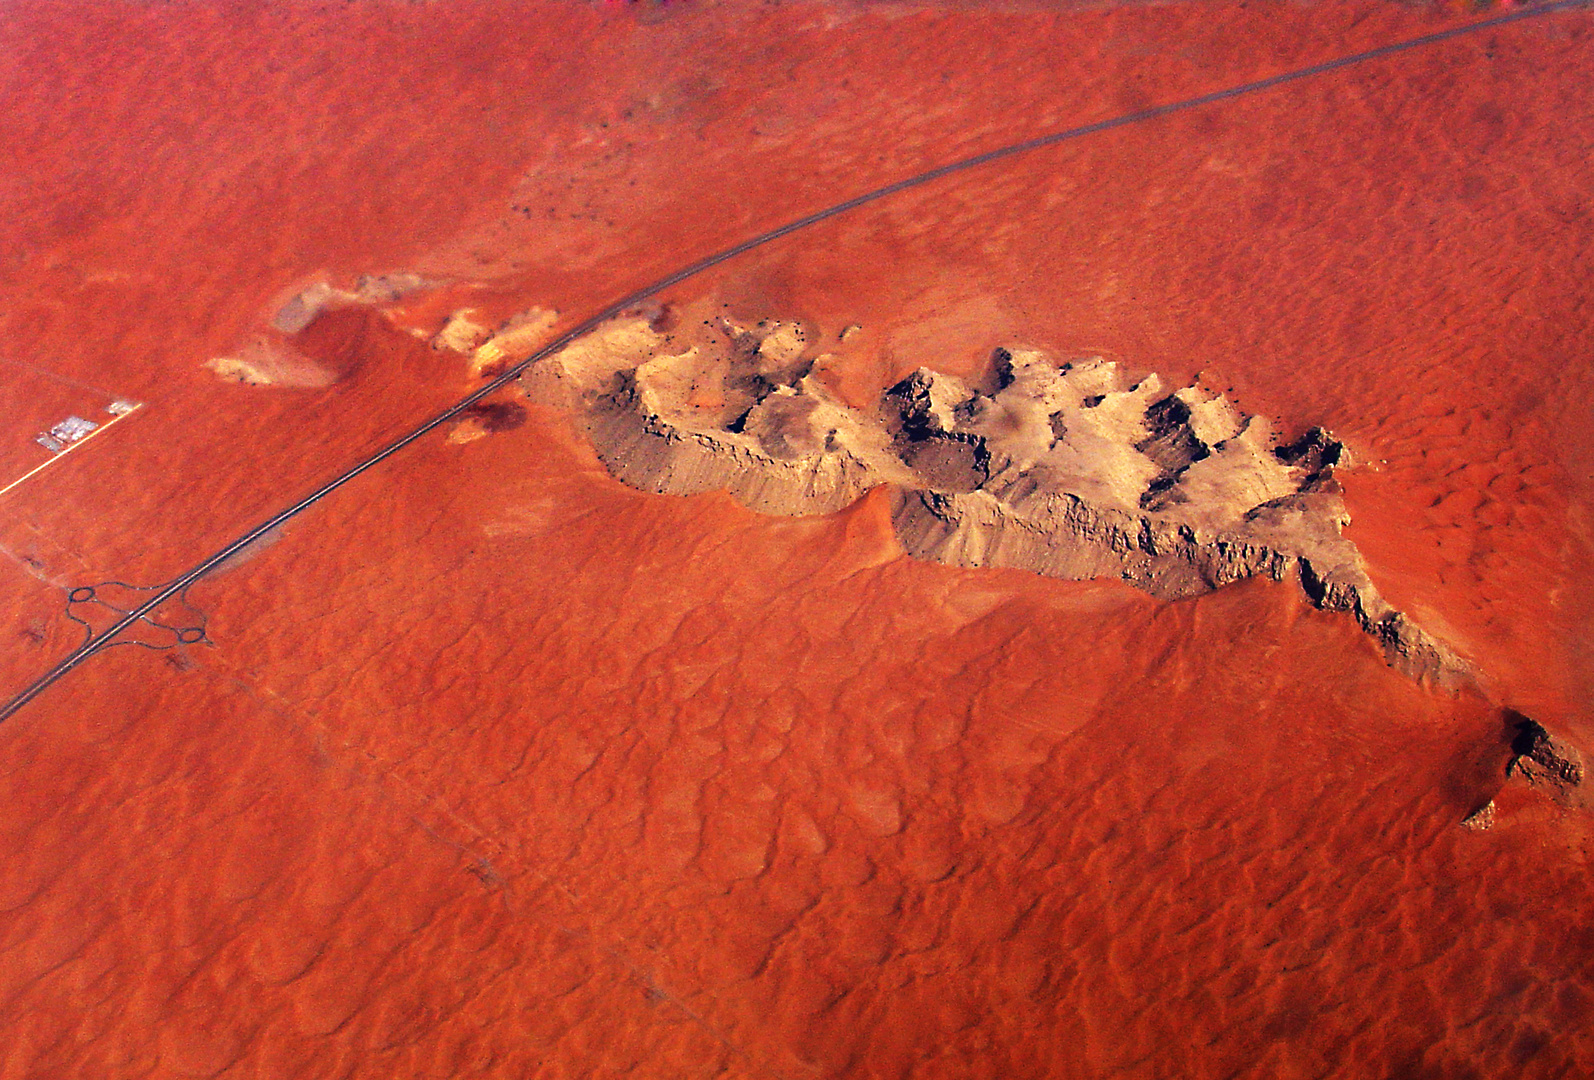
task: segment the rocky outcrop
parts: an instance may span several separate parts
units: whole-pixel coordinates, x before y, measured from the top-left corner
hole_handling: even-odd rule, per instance
[[[431,283],[418,275],[403,272],[380,275],[362,275],[352,290],[340,289],[323,280],[311,283],[283,301],[271,318],[271,329],[283,334],[292,335],[301,332],[325,311],[358,306],[369,307],[390,304],[408,295],[431,287]]]
[[[777,515],[823,514],[840,510],[880,484],[914,484],[917,478],[891,451],[891,439],[881,425],[845,406],[810,376],[798,327],[772,326],[756,334],[724,322],[676,352],[646,317],[617,320],[537,365],[523,383],[534,398],[584,407],[596,450],[614,475],[631,486],[660,493],[689,494],[724,489],[752,510]]]
[[[338,289],[325,280],[317,280],[276,301],[265,324],[229,354],[209,359],[203,364],[222,379],[252,386],[294,389],[319,389],[335,384],[348,372],[313,359],[298,348],[296,341],[324,315],[356,309],[368,310],[397,303],[404,298],[435,287],[434,283],[412,273],[401,272],[382,275],[362,275],[351,289]]]
[[[835,512],[878,485],[890,485],[893,520],[903,547],[915,557],[955,565],[1016,567],[1059,578],[1116,577],[1165,600],[1192,596],[1253,576],[1296,581],[1315,606],[1348,614],[1379,643],[1390,663],[1413,676],[1450,683],[1464,672],[1460,659],[1379,596],[1354,546],[1340,534],[1349,519],[1333,471],[1349,464],[1345,447],[1320,427],[1287,444],[1263,418],[1244,414],[1220,394],[1192,386],[1169,392],[1154,374],[1128,385],[1116,364],[1095,357],[1058,365],[1035,350],[997,350],[988,389],[922,368],[887,390],[873,415],[849,408],[812,375],[811,350],[801,327],[787,322],[744,326],[719,318],[687,331],[661,329],[657,318],[639,314],[616,319],[535,366],[522,381],[532,398],[580,409],[601,459],[620,480],[644,490],[682,495],[722,489],[759,513],[793,515]]]
[[[1552,735],[1537,721],[1513,713],[1514,733],[1511,748],[1513,756],[1507,767],[1507,776],[1543,793],[1562,806],[1587,806],[1589,801],[1583,789],[1585,769],[1581,753],[1570,744]]]
[[[1498,814],[1494,801],[1492,799],[1472,812],[1459,823],[1463,828],[1476,832],[1487,832],[1495,826]]]
[[[295,348],[290,342],[261,333],[250,339],[232,354],[211,359],[204,364],[222,379],[252,386],[309,389],[324,388],[339,381],[339,373],[326,365],[318,363]]]
[[[468,309],[455,313],[433,341],[434,348],[448,348],[469,354],[470,374],[475,377],[491,376],[528,357],[553,336],[553,328],[557,321],[557,313],[540,308],[534,308],[513,317],[496,331],[490,332],[473,320],[473,313]]]
[[[1297,579],[1314,605],[1349,614],[1380,643],[1391,663],[1415,676],[1449,680],[1461,673],[1460,660],[1380,597],[1353,545],[1340,534],[1349,519],[1332,471],[1349,462],[1344,446],[1320,428],[1284,445],[1260,417],[1244,415],[1221,395],[1190,386],[1168,393],[1154,374],[1126,387],[1115,364],[1095,359],[1056,366],[1039,353],[1000,351],[995,359],[999,389],[987,396],[924,369],[887,392],[886,402],[910,444],[958,438],[977,442],[983,463],[961,491],[934,484],[898,491],[895,501],[898,534],[915,556],[966,566],[1012,566],[1066,578],[1116,576],[1158,597],[1176,600],[1253,576]]]

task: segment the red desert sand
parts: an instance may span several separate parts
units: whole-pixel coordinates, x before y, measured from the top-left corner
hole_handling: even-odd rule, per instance
[[[1397,670],[1355,619],[1266,574],[1174,599],[1111,575],[1081,580],[910,554],[890,484],[814,513],[759,513],[725,490],[682,495],[627,486],[580,408],[517,379],[243,549],[0,724],[0,1077],[1573,1077],[1594,1075],[1594,932],[1589,919],[1590,814],[1575,757],[1594,742],[1594,326],[1588,160],[1594,13],[1372,2],[1331,5],[946,3],[105,5],[22,0],[0,20],[0,487],[49,462],[0,496],[1,691],[16,695],[144,597],[607,305],[699,258],[870,189],[988,150],[1514,12],[1527,17],[1017,155],[910,189],[778,239],[667,289],[634,314],[665,334],[677,318],[802,327],[791,353],[813,392],[863,415],[920,367],[987,388],[998,346],[1204,389],[1291,439],[1322,426],[1349,452],[1332,478],[1369,585],[1456,658],[1456,681]],[[115,399],[143,405],[54,459],[33,437],[71,414],[103,424]],[[727,410],[725,383],[678,385],[682,408]]]

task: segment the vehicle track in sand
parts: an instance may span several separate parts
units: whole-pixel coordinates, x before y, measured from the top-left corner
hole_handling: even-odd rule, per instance
[[[836,203],[711,254],[646,285],[599,310],[461,399],[247,532],[170,581],[145,588],[153,595],[86,641],[0,707],[0,722],[6,721],[55,683],[100,651],[113,645],[123,632],[148,618],[166,601],[185,592],[195,583],[267,534],[516,379],[536,362],[558,351],[615,316],[677,284],[754,249],[863,206],[958,173],[1065,142],[1250,95],[1490,29],[1590,4],[1590,0],[1554,0],[1445,30],[1422,35],[1227,88],[1139,110],[1017,142],[946,164]]]

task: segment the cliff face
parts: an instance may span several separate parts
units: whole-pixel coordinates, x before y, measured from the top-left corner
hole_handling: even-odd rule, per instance
[[[985,389],[923,368],[886,391],[873,414],[847,407],[815,375],[813,353],[801,327],[787,322],[744,327],[721,317],[688,329],[666,329],[660,317],[620,317],[536,366],[522,381],[532,398],[581,410],[598,453],[615,477],[642,490],[686,495],[721,488],[756,512],[783,515],[835,513],[875,486],[890,485],[893,523],[900,542],[914,557],[963,567],[1016,567],[1059,578],[1117,577],[1161,599],[1185,598],[1255,575],[1296,580],[1317,607],[1348,613],[1379,642],[1391,664],[1413,676],[1451,684],[1465,674],[1461,660],[1381,598],[1342,529],[1349,519],[1333,471],[1349,464],[1344,446],[1320,428],[1287,445],[1264,419],[1244,414],[1221,394],[1194,385],[1169,392],[1154,374],[1129,386],[1116,364],[1095,357],[1059,364],[1036,350],[998,349]]]

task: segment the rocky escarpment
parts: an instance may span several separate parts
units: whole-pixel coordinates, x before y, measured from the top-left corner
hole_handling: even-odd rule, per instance
[[[1349,614],[1382,645],[1390,662],[1414,675],[1449,680],[1461,672],[1460,660],[1380,597],[1353,545],[1340,534],[1349,520],[1333,470],[1348,463],[1343,445],[1319,428],[1286,445],[1261,418],[1244,415],[1221,395],[1190,387],[1168,393],[1155,374],[1126,387],[1116,365],[1095,359],[1057,367],[1038,353],[1001,351],[996,358],[1000,389],[984,395],[924,369],[887,392],[888,411],[910,418],[901,427],[911,454],[952,439],[971,446],[980,466],[967,474],[964,491],[937,484],[896,491],[893,516],[903,545],[915,556],[963,566],[1011,566],[1065,578],[1116,576],[1162,599],[1189,597],[1254,575],[1296,579],[1316,606]]]
[[[615,320],[534,367],[522,381],[533,398],[582,407],[598,454],[619,480],[644,490],[685,495],[724,489],[754,511],[779,515],[823,514],[840,510],[880,484],[916,485],[919,477],[896,455],[886,426],[842,404],[813,378],[802,331],[791,324],[747,329],[722,321],[698,335],[665,334],[645,317]]]
[[[1189,597],[1254,575],[1296,581],[1316,606],[1349,614],[1382,646],[1390,663],[1416,677],[1452,682],[1464,671],[1461,660],[1379,596],[1354,546],[1340,534],[1349,519],[1333,472],[1348,465],[1344,446],[1320,428],[1286,444],[1266,421],[1243,413],[1220,394],[1194,387],[1168,391],[1154,374],[1129,384],[1116,364],[1093,357],[1059,365],[1036,350],[998,350],[984,388],[923,368],[889,389],[873,414],[849,408],[814,376],[811,344],[795,324],[739,325],[723,318],[682,329],[644,313],[614,320],[530,369],[522,383],[531,397],[581,410],[600,458],[620,480],[644,490],[681,495],[722,489],[755,511],[786,515],[835,512],[876,486],[889,485],[895,531],[912,556],[953,565],[1017,567],[1060,578],[1117,577],[1162,599]]]
[[[1512,714],[1514,729],[1511,748],[1513,757],[1507,767],[1507,776],[1542,792],[1563,806],[1587,806],[1589,801],[1582,787],[1585,776],[1585,767],[1579,749],[1554,736],[1537,722],[1519,714]]]
[[[1586,769],[1581,751],[1566,740],[1553,734],[1538,722],[1507,708],[1504,715],[1509,741],[1509,757],[1504,769],[1504,778],[1508,786],[1544,799],[1565,810],[1587,810],[1594,807],[1594,802],[1584,785]],[[1497,801],[1504,792],[1496,791],[1491,798],[1461,821],[1462,827],[1479,832],[1488,831],[1496,825],[1500,812]]]

